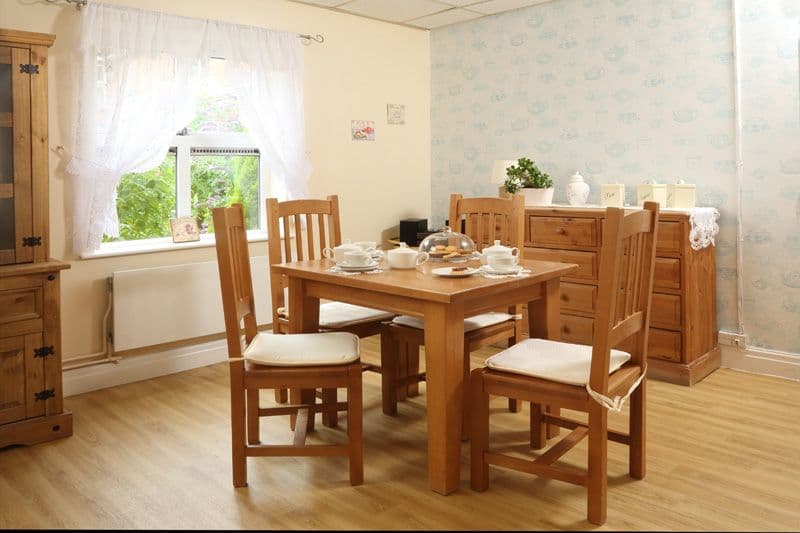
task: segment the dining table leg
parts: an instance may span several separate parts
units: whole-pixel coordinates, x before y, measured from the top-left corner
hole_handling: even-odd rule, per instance
[[[464,380],[463,362],[464,358],[464,303],[448,303],[426,302],[424,308],[426,366],[428,435],[428,459],[429,481],[432,490],[445,495],[457,490],[460,480],[462,407]]]
[[[315,333],[319,331],[319,298],[310,297],[306,293],[304,279],[289,277],[288,283],[289,301],[289,333]],[[292,403],[312,403],[316,401],[314,391],[303,391],[295,389],[290,392]],[[307,431],[314,431],[314,418],[312,414],[308,419]],[[290,415],[290,426],[293,431],[295,427],[296,415]]]
[[[541,298],[528,303],[528,316],[530,337],[556,340],[560,340],[560,278],[555,278],[544,283]],[[553,424],[547,424],[547,438],[553,438],[559,435],[560,427]],[[556,416],[560,416],[560,408],[556,406],[545,406],[546,412]]]

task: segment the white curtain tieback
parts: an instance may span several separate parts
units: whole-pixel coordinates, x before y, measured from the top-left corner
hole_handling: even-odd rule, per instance
[[[607,409],[613,412],[620,412],[625,402],[641,383],[645,377],[647,372],[647,364],[645,363],[640,376],[631,386],[625,395],[621,396],[615,396],[613,399],[606,396],[593,390],[588,382],[586,384],[587,393],[598,403]]]

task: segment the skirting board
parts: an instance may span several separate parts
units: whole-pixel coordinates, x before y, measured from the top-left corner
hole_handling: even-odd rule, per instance
[[[723,367],[753,373],[778,377],[800,381],[800,354],[795,354],[768,350],[751,347],[745,348],[724,345],[720,345],[722,352],[721,363]]]
[[[65,397],[176,373],[225,361],[227,357],[227,343],[224,339],[208,342],[123,358],[119,361],[106,363],[65,371],[63,375],[63,388]]]

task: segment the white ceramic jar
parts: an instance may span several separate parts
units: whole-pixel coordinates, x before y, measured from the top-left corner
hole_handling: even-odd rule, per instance
[[[567,199],[570,205],[575,206],[581,206],[586,204],[590,190],[589,186],[579,172],[575,172],[571,178],[566,188]]]

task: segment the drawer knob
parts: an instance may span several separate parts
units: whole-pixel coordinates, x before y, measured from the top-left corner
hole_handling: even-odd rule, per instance
[[[560,235],[565,235],[566,233],[566,229],[562,227],[560,227],[556,229],[556,233]]]
[[[53,274],[51,274],[46,278],[50,281],[54,281],[56,278],[57,277]]]
[[[567,295],[563,293],[561,295],[561,300],[564,301],[568,301],[569,299]]]

